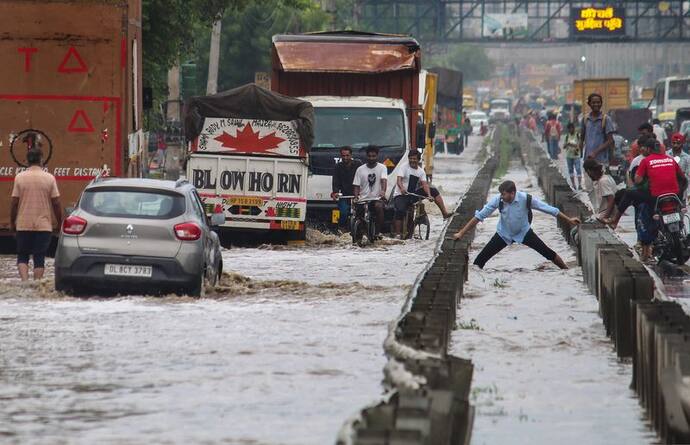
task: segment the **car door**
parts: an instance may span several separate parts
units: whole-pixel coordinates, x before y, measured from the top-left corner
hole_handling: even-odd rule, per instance
[[[190,197],[192,204],[192,208],[202,230],[202,234],[204,246],[204,252],[205,262],[208,268],[214,273],[209,276],[211,279],[218,269],[219,258],[216,257],[219,255],[218,242],[218,235],[211,229],[207,215],[205,213],[203,205],[199,196],[196,190],[192,190]]]

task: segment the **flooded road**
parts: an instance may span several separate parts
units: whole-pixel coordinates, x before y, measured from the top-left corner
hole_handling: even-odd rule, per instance
[[[574,253],[562,237],[552,216],[534,211],[534,228],[536,233],[572,267],[564,272],[527,247],[514,245],[503,250],[481,270],[472,265],[459,314],[458,329],[453,336],[453,354],[472,359],[475,366],[471,399],[476,408],[476,414],[472,441],[474,445],[510,443],[515,444],[647,444],[656,442],[656,434],[647,427],[633,391],[629,388],[632,370],[630,364],[618,360],[598,315],[598,302],[583,283],[581,270],[576,264]],[[514,179],[518,189],[543,197],[535,182],[523,168],[514,164],[504,179]],[[495,232],[498,219],[495,215],[479,226],[470,257],[471,261]]]
[[[53,293],[51,267],[44,282],[22,286],[14,276],[14,258],[0,256],[0,443],[138,444],[142,443],[331,444],[343,421],[382,392],[383,345],[388,323],[398,315],[406,291],[430,256],[443,223],[437,209],[427,206],[432,216],[432,235],[430,241],[385,241],[376,247],[362,249],[350,246],[349,238],[313,233],[305,248],[271,247],[230,249],[223,252],[226,274],[214,292],[203,299],[168,297],[70,298]],[[472,162],[480,143],[478,137],[463,156],[437,159],[435,181],[449,204],[457,201],[477,171]]]

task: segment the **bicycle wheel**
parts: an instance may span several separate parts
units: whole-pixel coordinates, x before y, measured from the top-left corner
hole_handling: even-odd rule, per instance
[[[361,244],[364,231],[363,222],[360,218],[355,218],[351,223],[351,232],[352,241],[353,245]]]
[[[430,236],[430,223],[427,215],[426,214],[416,220],[417,233],[420,239],[428,240]]]
[[[376,230],[376,224],[374,220],[370,219],[368,223],[367,229],[367,233],[368,243],[373,244],[375,240]]]

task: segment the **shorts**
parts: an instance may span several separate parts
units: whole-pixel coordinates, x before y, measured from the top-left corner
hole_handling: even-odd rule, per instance
[[[52,233],[45,231],[18,231],[16,234],[17,258],[17,264],[28,264],[30,255],[33,259],[34,268],[44,268],[45,262],[45,257],[50,245],[52,238]]]
[[[404,219],[407,212],[410,206],[416,203],[420,198],[416,196],[406,195],[399,195],[394,198],[393,204],[395,212],[395,219],[400,220]],[[430,187],[431,197],[436,198],[439,194],[438,190],[434,187]],[[418,195],[427,196],[426,192],[422,188],[418,188],[414,193]]]

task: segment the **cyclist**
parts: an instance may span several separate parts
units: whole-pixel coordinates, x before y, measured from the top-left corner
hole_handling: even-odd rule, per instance
[[[378,161],[379,153],[379,148],[375,146],[368,146],[366,149],[366,163],[362,165],[356,170],[353,181],[353,193],[356,201],[365,201],[371,211],[375,214],[376,218],[375,234],[378,236],[384,223],[384,202],[386,194],[387,182],[387,167]],[[357,216],[362,216],[364,210],[361,205],[356,205]]]
[[[421,198],[408,194],[411,193],[428,197],[431,197],[441,211],[445,220],[453,214],[447,211],[445,204],[438,190],[428,184],[426,175],[423,168],[420,165],[420,154],[418,150],[413,150],[408,153],[408,163],[402,165],[398,172],[393,201],[395,211],[394,222],[394,235],[398,236],[401,235],[403,221],[406,218],[409,207],[418,201]]]
[[[339,196],[353,196],[353,182],[356,170],[362,165],[361,161],[357,159],[353,159],[351,147],[345,146],[340,149],[341,160],[335,167],[332,178],[332,189],[331,198],[338,203],[339,213],[339,227],[344,228],[347,224],[347,219],[350,213],[350,199],[340,199]]]

